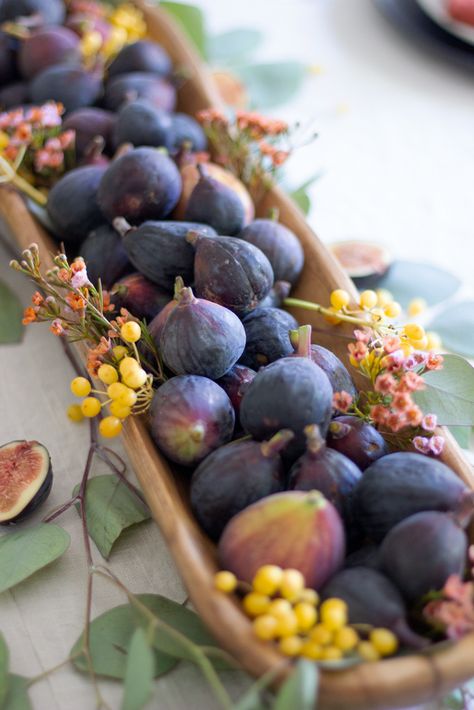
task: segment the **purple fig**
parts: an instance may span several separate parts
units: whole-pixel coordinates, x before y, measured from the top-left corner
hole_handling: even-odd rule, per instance
[[[143,98],[122,106],[118,114],[114,139],[117,146],[127,143],[138,146],[170,147],[170,138],[172,122],[170,114],[162,109],[158,109]]]
[[[30,94],[32,102],[36,104],[42,104],[50,100],[62,103],[68,113],[80,108],[92,105],[100,96],[102,89],[101,79],[98,73],[89,72],[78,66],[55,65],[49,67],[36,75],[30,85]]]
[[[203,164],[196,165],[200,175],[199,181],[192,192],[187,203],[184,216],[186,220],[209,224],[220,234],[232,236],[237,234],[244,226],[246,217],[244,207],[239,195],[230,187],[212,177]]]
[[[239,418],[240,406],[246,389],[257,373],[250,368],[239,364],[236,364],[222,377],[216,381],[227,393],[233,405],[237,419]]]
[[[65,17],[66,9],[63,0],[2,0],[0,7],[0,22],[19,20],[21,18],[29,18],[35,21],[37,26],[61,24]]]
[[[170,148],[173,152],[180,150],[184,144],[190,147],[192,151],[199,152],[205,151],[207,147],[207,138],[200,124],[189,115],[182,113],[175,113],[171,115],[172,126],[169,139]]]
[[[47,211],[55,229],[66,245],[77,243],[86,237],[90,232],[103,224],[104,219],[97,201],[97,191],[104,174],[104,168],[99,166],[85,166],[68,171],[51,189],[48,196]]]
[[[16,77],[15,54],[15,40],[6,33],[0,32],[0,86],[4,87],[13,81]]]
[[[64,130],[75,130],[75,138],[76,154],[81,160],[94,139],[98,136],[102,137],[105,142],[105,149],[111,150],[112,144],[112,139],[116,118],[113,113],[100,108],[92,107],[82,107],[68,114],[63,123]]]
[[[109,77],[131,72],[149,72],[155,75],[165,76],[170,74],[172,67],[171,59],[167,53],[158,43],[148,40],[140,40],[127,45],[119,51],[109,66],[107,71]]]
[[[86,262],[88,277],[95,286],[100,279],[104,288],[108,289],[131,267],[120,238],[110,225],[104,224],[90,232],[88,236],[80,247],[79,252]],[[140,316],[132,311],[135,316]]]
[[[289,296],[291,289],[291,284],[286,281],[275,281],[273,286],[265,298],[260,302],[259,307],[265,308],[269,307],[276,308],[280,308],[282,305],[284,300]]]
[[[382,435],[370,424],[355,416],[349,415],[343,415],[336,418],[330,423],[327,440],[328,446],[340,452],[356,463],[361,470],[365,470],[368,466],[389,453],[389,447]],[[347,392],[351,393],[349,389],[343,388]]]
[[[18,53],[18,63],[21,74],[26,80],[30,80],[39,73],[53,65],[64,64],[79,64],[81,60],[80,41],[78,35],[65,27],[57,26],[50,26],[35,31],[21,42]]]
[[[25,82],[19,82],[21,81],[8,84],[0,89],[0,109],[7,109],[16,108],[25,104],[30,100],[29,85]]]
[[[169,112],[173,111],[176,103],[176,90],[170,82],[159,76],[144,72],[129,72],[112,77],[106,83],[104,95],[104,107],[116,113],[125,103],[130,103],[138,99],[144,99],[157,108]]]
[[[46,499],[49,495],[52,487],[53,475],[49,453],[43,445],[36,441],[16,440],[0,446],[0,525],[4,525],[19,522],[27,517],[37,509]]]
[[[116,309],[125,308],[136,317],[151,322],[170,301],[170,296],[169,292],[163,290],[140,273],[131,273],[120,280],[112,289],[112,298],[115,305]]]
[[[372,569],[379,570],[380,565],[379,558],[379,547],[372,543],[367,543],[352,552],[345,559],[345,568],[360,567],[368,567]]]
[[[243,323],[246,334],[246,347],[240,361],[243,364],[256,370],[283,357],[289,356],[293,351],[290,340],[289,332],[298,326],[297,322],[291,314],[278,308],[267,308],[259,307],[243,318]]]

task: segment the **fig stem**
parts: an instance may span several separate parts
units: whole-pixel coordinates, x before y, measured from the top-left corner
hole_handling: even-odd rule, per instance
[[[267,458],[274,457],[287,446],[287,445],[294,437],[294,433],[288,429],[283,429],[277,433],[268,441],[262,442],[260,447],[262,455]]]
[[[303,325],[298,328],[298,330],[290,332],[290,339],[293,346],[296,347],[296,355],[302,357],[311,358],[311,341],[312,329],[311,325]]]
[[[305,434],[307,443],[307,451],[311,454],[316,454],[322,450],[325,446],[325,441],[321,435],[319,426],[316,424],[307,425],[304,429]]]
[[[329,426],[329,431],[331,435],[334,439],[340,439],[346,436],[350,432],[351,428],[350,424],[343,422],[332,421]]]
[[[125,218],[121,217],[116,217],[113,221],[113,225],[114,229],[118,232],[121,237],[124,237],[130,231],[135,228],[131,226]]]
[[[205,434],[205,426],[200,422],[196,422],[190,429],[189,433],[192,440],[198,443],[203,441]]]
[[[375,324],[371,324],[370,321],[340,312],[335,313],[328,308],[324,307],[319,304],[295,298],[289,297],[282,302],[284,306],[303,308],[304,309],[318,312],[331,318],[336,318],[342,321],[367,327],[369,325],[373,328]]]
[[[175,279],[174,288],[174,298],[175,300],[179,300],[180,295],[181,291],[185,288],[184,280],[181,276],[177,276]]]
[[[186,236],[186,241],[193,246],[195,246],[196,245],[198,241],[200,236],[202,236],[198,230],[189,230]]]
[[[197,162],[196,168],[199,174],[200,178],[200,179],[204,179],[208,177],[208,172],[203,163],[199,162],[198,164]]]
[[[178,298],[179,302],[179,306],[188,305],[192,303],[195,299],[193,291],[190,287],[184,287],[179,291]]]

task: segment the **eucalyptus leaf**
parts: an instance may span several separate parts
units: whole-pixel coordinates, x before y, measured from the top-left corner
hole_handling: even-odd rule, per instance
[[[134,632],[131,641],[128,654],[125,676],[124,693],[121,710],[140,710],[147,702],[151,693],[154,674],[154,659],[153,652],[148,643],[144,630],[138,627]]]
[[[426,385],[425,389],[414,393],[414,399],[425,413],[435,413],[440,424],[455,426],[474,426],[474,368],[462,357],[455,355],[444,355],[444,361],[442,370],[428,371],[423,377]]]
[[[252,64],[233,67],[233,70],[243,82],[249,96],[251,105],[259,109],[272,108],[287,102],[300,89],[307,74],[307,65],[296,61],[285,61],[287,62]]]
[[[108,559],[113,545],[124,529],[151,518],[149,512],[137,497],[114,474],[92,477],[87,484],[85,500],[86,515],[89,534],[104,558]],[[76,486],[73,495],[77,494],[80,486]]]
[[[449,428],[454,437],[459,445],[464,449],[469,449],[472,430],[472,427],[468,427],[450,426]]]
[[[319,682],[319,671],[317,665],[313,662],[303,659],[297,663],[293,672],[283,685],[279,692],[274,705],[273,710],[294,710],[296,707],[299,710],[314,710],[317,706],[317,697]]]
[[[21,342],[23,331],[22,319],[23,313],[23,306],[18,298],[5,283],[0,282],[0,344]]]
[[[0,708],[2,708],[7,695],[9,674],[8,675],[9,663],[9,655],[8,648],[2,633],[0,631]]]
[[[311,207],[311,202],[307,191],[302,188],[300,188],[290,193],[290,196],[302,211],[304,215],[308,215]]]
[[[204,15],[198,7],[180,2],[169,2],[168,0],[160,2],[160,7],[166,10],[177,21],[194,45],[202,57],[206,59],[207,53],[207,42],[204,19]]]
[[[386,275],[377,285],[378,287],[388,289],[403,307],[407,307],[411,300],[419,297],[425,299],[429,305],[434,305],[448,299],[455,294],[461,283],[457,277],[441,268],[429,264],[400,260],[394,261]]]
[[[3,705],[0,706],[2,710],[32,710],[32,708],[28,694],[27,678],[10,673],[8,681],[8,693]]]
[[[255,681],[245,692],[234,706],[233,710],[265,710],[266,706],[263,702],[261,695],[272,683],[275,679],[278,673],[276,669],[269,671]]]
[[[41,523],[33,527],[6,533],[0,537],[0,592],[7,590],[19,583],[58,558],[68,549],[70,542],[70,535],[60,527],[52,524]]]
[[[474,300],[457,302],[449,306],[437,315],[429,324],[427,328],[436,332],[440,335],[444,346],[448,349],[467,357],[474,357]]]
[[[207,56],[209,61],[220,66],[230,64],[243,58],[249,59],[259,47],[263,38],[263,34],[258,30],[250,28],[239,28],[208,37],[207,42]]]

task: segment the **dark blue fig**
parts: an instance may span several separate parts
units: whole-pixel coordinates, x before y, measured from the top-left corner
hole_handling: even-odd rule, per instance
[[[150,72],[156,75],[166,76],[170,74],[172,67],[171,59],[167,53],[158,43],[148,40],[139,40],[139,41],[129,44],[119,51],[109,66],[107,72],[109,77],[131,72]]]
[[[18,54],[18,66],[23,78],[30,80],[39,73],[51,66],[61,64],[80,64],[81,59],[80,40],[76,33],[66,27],[58,26],[52,26],[36,30],[20,43]]]
[[[176,113],[171,116],[172,126],[170,136],[170,149],[174,151],[180,150],[184,144],[190,149],[195,152],[201,152],[206,150],[207,146],[207,139],[205,134],[199,123],[195,119],[188,115],[183,113]]]
[[[178,303],[169,313],[161,333],[159,345],[163,360],[167,367],[176,374],[194,374],[216,379],[222,377],[238,360],[245,346],[245,332],[241,322],[236,315],[224,307],[206,300],[195,298],[190,288],[183,288],[178,295]]]
[[[286,281],[276,281],[267,296],[260,302],[259,307],[265,307],[280,308],[282,305],[284,300],[289,296],[291,289],[291,284]]]
[[[111,223],[116,217],[122,217],[132,223],[140,223],[146,220],[166,218],[178,201],[181,190],[181,177],[175,164],[168,156],[153,148],[142,147],[134,149],[115,159],[105,172],[98,191],[98,200],[103,213]]]
[[[99,185],[104,174],[104,168],[97,166],[87,166],[74,169],[66,173],[51,189],[48,196],[47,211],[55,230],[67,246],[81,241],[94,229],[102,225],[105,222],[97,201],[97,193]]]
[[[263,298],[268,294],[273,283],[273,273],[269,261],[259,249],[238,239],[230,237],[215,237],[209,238],[201,232],[193,232],[188,235],[188,241],[195,246],[194,277],[195,290],[198,296],[220,304],[241,315],[255,309]]]
[[[239,364],[236,364],[222,377],[216,381],[227,393],[231,401],[235,411],[237,421],[239,418],[240,406],[246,389],[257,373],[250,368]]]
[[[328,446],[343,454],[355,462],[362,471],[377,460],[389,453],[389,447],[382,435],[370,424],[355,416],[349,415],[344,415],[334,418],[329,427],[327,440]],[[353,393],[344,387],[350,394]]]
[[[125,105],[118,112],[115,134],[115,145],[127,143],[138,146],[170,147],[170,140],[172,121],[169,113],[161,109],[156,108],[146,100],[140,99]]]
[[[369,538],[378,542],[398,523],[415,513],[432,510],[441,512],[456,511],[464,508],[474,495],[454,472],[441,461],[416,453],[406,452],[397,452],[382,457],[370,465],[366,470],[356,489],[354,497],[354,512],[358,521]]]
[[[190,196],[185,209],[184,216],[186,220],[205,223],[210,225],[220,234],[232,236],[237,234],[243,227],[246,220],[245,209],[240,197],[234,190],[211,176],[203,164],[197,164],[200,177]]]
[[[93,141],[98,136],[102,137],[105,142],[105,150],[111,150],[113,134],[116,121],[116,117],[112,112],[96,107],[84,107],[76,110],[68,114],[63,123],[64,130],[75,130],[75,138],[76,156],[81,160]]]
[[[0,109],[7,109],[16,108],[21,106],[27,104],[30,98],[29,87],[27,83],[23,82],[14,82],[0,88]]]
[[[351,624],[366,624],[376,627],[390,628],[404,645],[415,648],[421,648],[428,645],[428,641],[412,631],[408,626],[404,601],[400,593],[390,580],[381,573],[373,569],[362,566],[355,566],[340,571],[326,584],[321,593],[321,599],[334,598],[344,599],[348,607],[349,620]]]
[[[120,280],[114,287],[112,291],[112,299],[116,309],[125,308],[136,317],[140,319],[144,319],[148,322],[153,320],[157,315],[170,302],[170,296],[169,292],[164,290],[139,273],[131,273]]]
[[[404,519],[389,531],[381,545],[379,554],[380,568],[393,582],[408,602],[413,603],[432,591],[441,590],[450,575],[456,575],[463,577],[467,559],[468,540],[465,533],[457,521],[449,514],[433,511],[424,511]]]
[[[38,26],[49,25],[60,25],[64,20],[66,12],[66,8],[63,0],[3,0],[0,4],[0,22],[12,21],[28,17],[34,18],[35,22]]]
[[[17,72],[16,73],[15,50],[14,39],[5,33],[0,32],[0,86],[4,87],[15,80]]]
[[[256,370],[283,357],[291,355],[293,351],[288,332],[298,327],[297,321],[288,312],[275,308],[267,308],[259,307],[244,318],[243,322],[246,334],[246,347],[241,358],[240,363]]]
[[[21,522],[37,509],[47,498],[51,490],[53,479],[53,473],[49,453],[43,445],[36,441],[16,440],[0,446],[0,525]]]
[[[379,570],[380,565],[379,558],[379,547],[372,543],[367,543],[352,552],[346,557],[344,566],[347,568],[356,567],[368,567],[372,569]]]
[[[292,285],[296,282],[302,270],[304,263],[304,253],[300,242],[295,234],[286,227],[278,222],[278,212],[275,212],[273,219],[256,219],[248,225],[239,233],[238,237],[260,248],[271,263],[276,280],[288,281]]]
[[[125,103],[129,103],[138,99],[144,99],[157,108],[170,112],[174,110],[176,99],[176,90],[170,82],[159,76],[144,72],[131,72],[113,77],[106,83],[104,95],[104,107],[112,111],[118,111]]]
[[[131,267],[120,237],[110,225],[104,224],[91,232],[80,247],[79,252],[86,262],[88,277],[96,287],[100,278],[103,287],[109,289]],[[140,317],[137,313],[133,312],[133,315]]]
[[[154,440],[160,450],[172,461],[187,466],[195,465],[205,458],[210,452],[231,440],[234,426],[234,412],[230,401],[223,389],[214,382],[204,377],[192,375],[186,375],[171,378],[161,385],[153,397],[150,414],[151,418],[151,432]]]
[[[171,292],[177,276],[181,277],[185,283],[192,283],[194,279],[194,249],[187,241],[187,235],[190,230],[198,231],[209,236],[215,235],[214,230],[206,225],[186,222],[162,221],[146,221],[136,228],[131,228],[125,220],[119,218],[114,221],[114,226],[122,236],[124,245],[130,260],[137,270],[162,288]]]
[[[149,326],[149,332],[158,350],[160,346],[160,340],[162,331],[167,320],[172,311],[176,308],[180,300],[185,285],[183,280],[181,277],[177,277],[175,281],[174,292],[174,296],[152,320]]]
[[[225,526],[232,517],[253,503],[267,496],[285,490],[285,471],[280,452],[294,436],[291,431],[283,430],[266,442],[246,441],[232,443],[214,451],[201,463],[192,476],[190,488],[191,507],[198,521],[206,533],[214,540],[218,540]]]
[[[30,85],[30,97],[32,102],[36,104],[42,104],[50,100],[62,103],[68,113],[77,109],[94,104],[101,94],[102,88],[101,79],[98,73],[89,72],[78,66],[56,65],[49,67],[36,75]]]

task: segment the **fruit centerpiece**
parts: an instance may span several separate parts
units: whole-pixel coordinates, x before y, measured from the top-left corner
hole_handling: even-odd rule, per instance
[[[447,432],[437,427],[436,412],[422,410],[415,397],[424,386],[423,374],[443,368],[443,356],[429,350],[424,330],[415,323],[400,324],[398,303],[369,289],[360,294],[306,225],[300,212],[273,182],[290,152],[289,126],[247,111],[228,116],[198,60],[164,10],[71,1],[66,8],[60,1],[35,4],[35,13],[4,1],[0,13],[5,33],[0,56],[6,86],[0,90],[0,166],[5,184],[0,193],[0,210],[24,251],[11,265],[34,280],[38,287],[23,322],[48,321],[55,336],[80,344],[86,367],[70,384],[77,399],[68,410],[71,421],[89,420],[105,439],[122,433],[146,499],[172,550],[195,606],[220,643],[246,668],[259,676],[272,668],[280,679],[291,671],[291,659],[300,656],[323,665],[321,698],[329,706],[374,707],[424,700],[465,680],[474,670],[464,656],[473,635],[436,651],[436,641],[459,638],[473,629],[474,599],[468,573],[468,525],[474,512],[473,473]],[[44,500],[51,485],[48,456],[39,483],[29,481],[25,497],[13,496],[11,510],[0,511],[0,522],[11,522],[27,511],[37,491]],[[18,191],[27,194],[49,235],[34,220]],[[0,466],[11,466],[11,446],[6,448]]]

